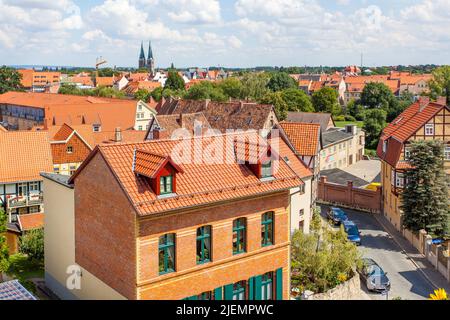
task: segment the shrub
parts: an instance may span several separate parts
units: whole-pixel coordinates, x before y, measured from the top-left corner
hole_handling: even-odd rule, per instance
[[[347,120],[346,119],[344,115],[341,115],[334,117],[334,120],[338,122],[342,122]]]
[[[28,256],[32,260],[42,260],[44,257],[44,229],[37,229],[26,232],[20,239],[19,248],[20,252]]]
[[[345,121],[349,121],[353,122],[357,121],[353,116],[349,115],[345,115]]]

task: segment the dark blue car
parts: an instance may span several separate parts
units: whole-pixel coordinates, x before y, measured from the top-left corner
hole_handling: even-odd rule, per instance
[[[333,224],[338,226],[342,224],[343,222],[348,220],[348,218],[346,214],[342,209],[334,207],[333,207],[329,209],[327,213],[328,218]]]
[[[356,244],[357,246],[361,245],[361,239],[360,232],[358,228],[354,222],[348,220],[343,222],[343,225],[349,241]]]

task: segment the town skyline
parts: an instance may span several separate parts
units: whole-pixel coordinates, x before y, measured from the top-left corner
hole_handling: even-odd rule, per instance
[[[196,66],[201,61],[203,65],[245,68],[259,66],[330,65],[360,65],[360,54],[364,53],[365,66],[435,64],[449,64],[450,58],[445,53],[449,48],[448,36],[445,32],[450,24],[450,20],[445,14],[448,0],[432,1],[428,0],[402,1],[391,4],[387,1],[368,1],[344,0],[336,1],[292,0],[261,2],[257,0],[220,1],[214,0],[180,1],[136,0],[76,1],[68,0],[55,4],[49,1],[19,1],[1,0],[0,5],[1,10],[0,37],[0,61],[7,65],[65,65],[82,66],[94,64],[96,56],[104,56],[109,62],[109,66],[134,66],[141,40],[152,41],[158,66],[169,66],[172,62],[178,67]]]

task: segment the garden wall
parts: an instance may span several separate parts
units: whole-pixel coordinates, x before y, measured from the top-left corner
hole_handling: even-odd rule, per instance
[[[325,203],[347,207],[354,209],[367,211],[375,213],[381,213],[382,197],[382,188],[378,187],[376,191],[369,190],[353,187],[353,182],[349,181],[347,186],[328,182],[326,177],[321,177],[321,178],[318,184],[318,200]]]
[[[362,293],[359,275],[358,274],[348,281],[325,293],[317,294],[308,297],[306,300],[361,300]]]

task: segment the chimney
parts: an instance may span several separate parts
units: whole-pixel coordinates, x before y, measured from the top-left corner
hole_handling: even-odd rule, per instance
[[[425,108],[430,102],[430,97],[425,96],[421,96],[419,99],[419,112],[422,112]]]
[[[446,96],[439,96],[436,101],[436,103],[440,105],[445,105],[443,106],[447,105],[447,100]]]
[[[155,128],[153,131],[153,140],[160,140],[160,128]]]
[[[117,142],[121,142],[122,140],[122,136],[121,129],[122,128],[119,127],[115,128],[115,136],[114,141]]]

